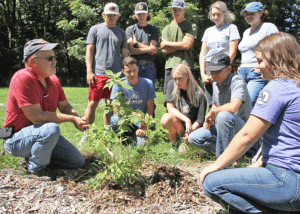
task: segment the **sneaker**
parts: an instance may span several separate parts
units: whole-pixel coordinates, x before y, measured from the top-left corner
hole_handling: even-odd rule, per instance
[[[87,140],[87,136],[85,133],[79,142],[78,146],[81,147],[83,143]]]
[[[178,143],[172,143],[171,147],[170,148],[169,152],[172,153],[176,151],[178,151],[179,145]]]
[[[22,158],[18,164],[18,168],[19,170],[26,169],[27,169],[27,162],[29,158],[30,157],[25,157],[27,158]]]
[[[179,150],[178,148],[179,153],[186,153],[189,148],[188,144],[187,143],[183,143],[179,146]]]

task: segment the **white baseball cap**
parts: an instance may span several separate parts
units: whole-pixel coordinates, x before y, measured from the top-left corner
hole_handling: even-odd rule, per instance
[[[117,4],[110,2],[112,3],[107,3],[104,8],[104,14],[117,14],[118,16],[119,12],[119,8]]]

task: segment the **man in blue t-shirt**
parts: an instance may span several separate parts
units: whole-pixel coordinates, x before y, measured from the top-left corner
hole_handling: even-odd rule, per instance
[[[138,110],[142,111],[145,115],[145,117],[152,116],[154,111],[154,98],[156,98],[155,89],[152,81],[148,79],[144,78],[138,77],[138,72],[137,59],[130,57],[126,57],[122,63],[122,67],[123,67],[122,71],[125,76],[126,80],[124,83],[132,87],[132,89],[119,88],[117,84],[113,85],[111,96],[110,98],[112,99],[116,98],[115,92],[123,92],[123,96],[124,96],[130,99],[129,105],[134,112],[132,114],[138,115],[142,117],[140,113],[134,111]],[[146,127],[139,123],[134,125],[133,132],[131,133],[132,137],[136,140],[138,145],[142,145],[144,141],[143,139],[146,133]],[[118,121],[118,115],[114,115],[110,120],[110,124],[111,126],[115,125]]]

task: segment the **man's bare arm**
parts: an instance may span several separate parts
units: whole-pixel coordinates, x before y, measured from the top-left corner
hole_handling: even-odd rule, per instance
[[[151,40],[150,43],[150,45],[143,44],[139,42],[136,49],[133,45],[135,42],[136,41],[132,38],[130,38],[127,40],[128,44],[129,51],[131,55],[135,55],[147,53],[152,55],[156,54],[158,49],[157,46],[157,42],[155,40]]]
[[[124,61],[124,58],[128,57],[128,49],[127,48],[123,48],[122,51],[122,58]]]
[[[189,36],[184,36],[183,40],[181,41],[175,42],[171,42],[163,39],[161,43],[161,46],[162,48],[169,47],[179,50],[189,50],[193,44],[194,42],[194,38]]]
[[[213,124],[216,117],[218,113],[222,111],[226,111],[232,113],[232,114],[236,113],[239,109],[243,101],[242,99],[238,98],[233,98],[230,102],[225,104],[221,106],[217,106],[216,103],[213,104],[211,109],[208,113],[205,118],[204,127],[209,129],[212,124]]]
[[[41,104],[35,104],[31,105],[25,106],[21,108],[25,115],[32,123],[36,125],[48,122],[60,123],[67,122],[72,122],[75,126],[77,128],[81,131],[85,131],[88,127],[87,123],[83,119],[78,116],[75,110],[66,105],[63,109],[62,105],[60,108],[62,108],[64,112],[65,111],[70,111],[72,114],[71,115],[62,113],[61,114],[54,112],[47,111],[43,111],[40,105]]]
[[[85,55],[86,66],[87,78],[86,76],[87,82],[90,85],[94,85],[96,80],[96,77],[92,70],[93,59],[94,51],[95,46],[90,44],[87,44],[86,47],[86,57]]]

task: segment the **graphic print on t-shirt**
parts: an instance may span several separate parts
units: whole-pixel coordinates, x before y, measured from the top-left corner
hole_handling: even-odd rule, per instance
[[[141,101],[143,100],[139,99],[139,95],[138,92],[131,92],[130,95],[130,103],[135,104],[139,104],[143,102]]]
[[[266,104],[267,104],[271,97],[271,93],[267,90],[262,90],[264,91],[261,91],[257,99],[256,104],[256,105],[261,106],[265,105]]]
[[[220,47],[220,42],[211,42],[213,43],[208,43],[209,49],[216,49]]]

